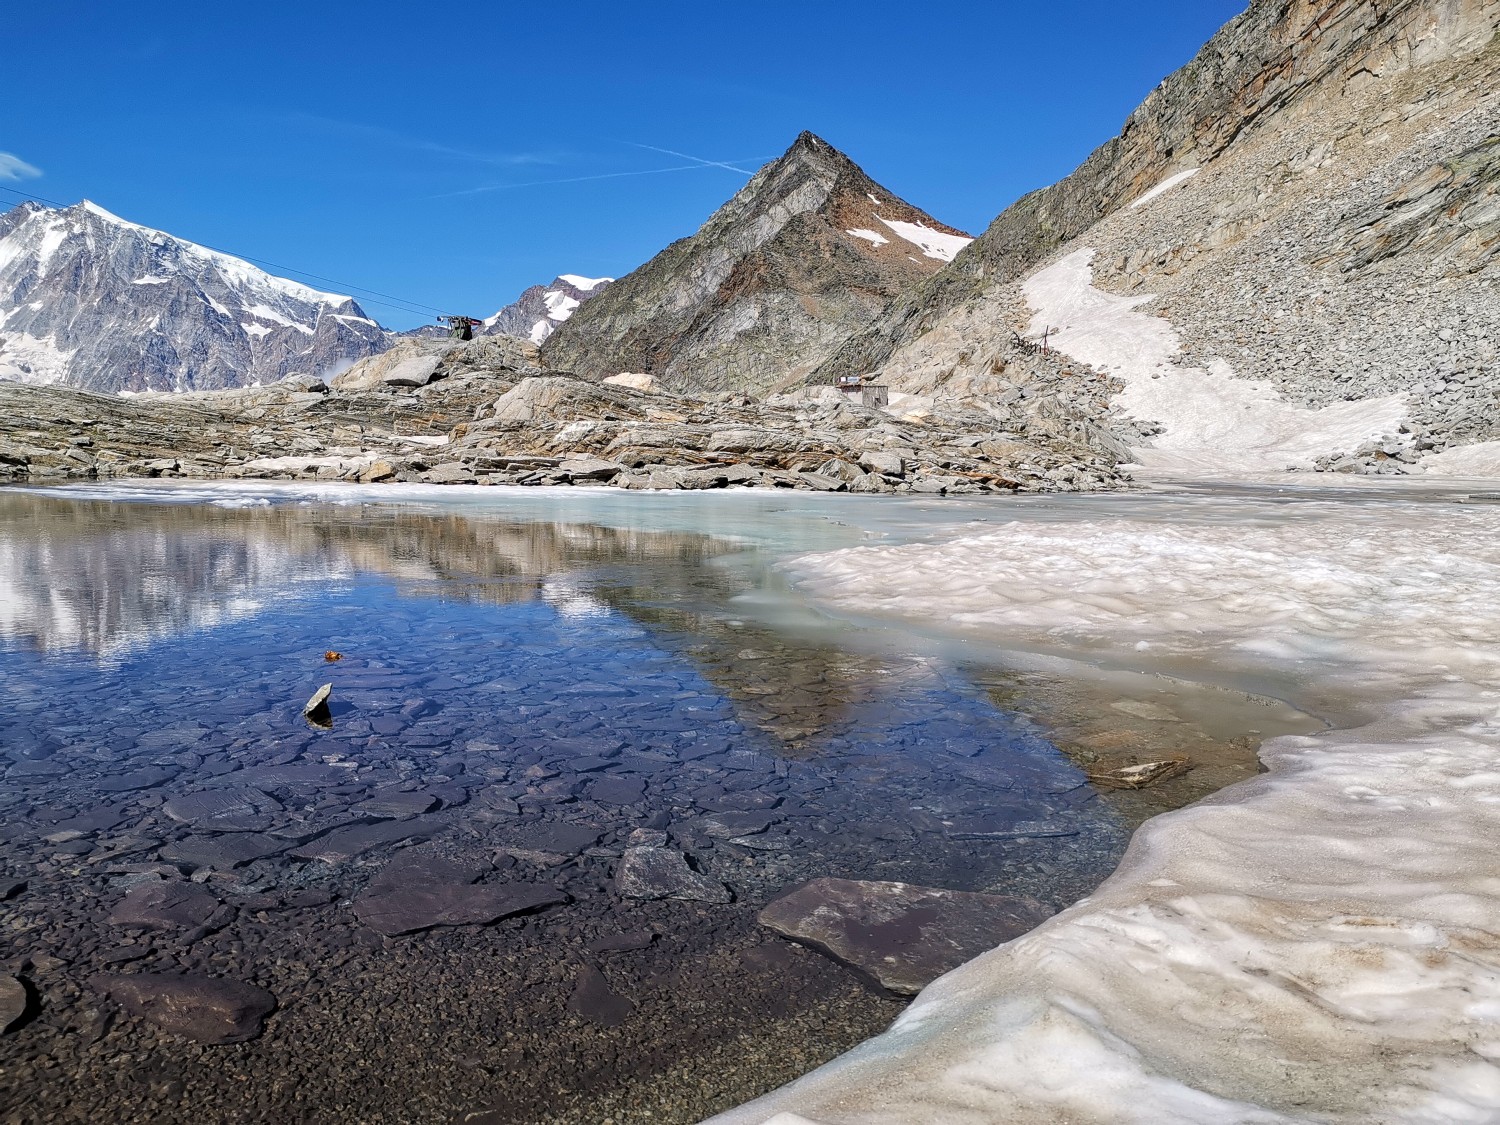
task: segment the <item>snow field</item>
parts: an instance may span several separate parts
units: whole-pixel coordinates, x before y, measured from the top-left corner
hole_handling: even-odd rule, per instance
[[[783,1090],[715,1119],[721,1125],[815,1122],[821,1125],[971,1125],[1001,1121],[1096,1123],[1314,1122],[1481,1123],[1500,1119],[1500,815],[1500,509],[1446,503],[1262,507],[1240,521],[1164,522],[1142,518],[1018,522],[928,545],[855,547],[796,559],[791,573],[836,609],[936,622],[998,643],[1215,672],[1293,673],[1308,699],[1333,698],[1363,715],[1357,728],[1271,740],[1261,750],[1270,773],[1142,826],[1118,872],[1094,894],[1029,934],[973,961],[931,985],[886,1034]]]
[[[1050,345],[1074,360],[1111,372],[1127,385],[1115,402],[1136,418],[1161,424],[1165,431],[1150,446],[1135,451],[1140,464],[1151,469],[1182,472],[1258,472],[1311,467],[1317,456],[1353,450],[1366,440],[1394,432],[1406,415],[1405,395],[1393,395],[1314,409],[1285,402],[1270,382],[1235,378],[1227,364],[1215,360],[1207,369],[1179,367],[1171,363],[1181,350],[1181,340],[1168,320],[1136,311],[1153,296],[1122,297],[1097,290],[1092,283],[1093,250],[1082,248],[1028,278],[1022,289],[1035,314],[1028,331],[1036,338],[1050,328]]]

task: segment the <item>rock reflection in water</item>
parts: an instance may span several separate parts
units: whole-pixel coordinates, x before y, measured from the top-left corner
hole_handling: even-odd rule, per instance
[[[734,612],[754,569],[713,565],[739,546],[704,536],[425,514],[383,506],[221,508],[69,501],[0,493],[4,612],[0,650],[0,828],[8,842],[0,881],[26,880],[7,910],[0,954],[42,997],[35,1020],[0,1041],[0,1095],[46,1119],[79,1112],[126,1122],[225,1118],[427,1120],[491,1106],[487,1121],[626,1119],[624,1100],[658,1121],[690,1121],[787,1079],[881,1028],[897,1009],[840,966],[774,938],[755,924],[756,909],[788,887],[815,876],[885,879],[1026,894],[1056,908],[1091,889],[1112,867],[1126,839],[1119,820],[1048,741],[951,663],[886,642],[784,632]],[[182,989],[181,975],[243,981],[274,994],[279,1008],[242,1054],[194,1053],[146,1019],[113,1016],[99,982],[144,973],[136,988]],[[671,886],[622,889],[615,879],[625,849],[645,840],[672,853]],[[310,730],[298,712],[315,687],[332,681],[334,730]],[[241,1065],[267,1077],[245,1111]],[[143,1084],[113,1061],[128,1053],[155,1076]],[[366,1079],[372,1059],[387,1079],[379,1090]],[[739,1046],[751,1040],[775,1046],[750,1057]]]

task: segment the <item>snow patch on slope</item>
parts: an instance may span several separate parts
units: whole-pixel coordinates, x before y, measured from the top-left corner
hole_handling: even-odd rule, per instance
[[[1092,287],[1092,249],[1082,249],[1036,273],[1024,283],[1024,292],[1035,314],[1029,331],[1037,337],[1050,328],[1050,344],[1068,357],[1110,372],[1127,384],[1115,401],[1137,419],[1158,423],[1165,429],[1151,447],[1135,450],[1139,462],[1147,468],[1177,471],[1278,471],[1289,467],[1310,468],[1318,456],[1352,450],[1371,438],[1394,432],[1406,415],[1405,395],[1396,395],[1313,408],[1287,403],[1270,382],[1235,378],[1227,363],[1214,360],[1206,370],[1172,365],[1182,346],[1178,334],[1168,320],[1135,311],[1154,296],[1122,297]]]
[[[917,246],[925,257],[950,263],[958,252],[974,240],[961,235],[947,234],[933,229],[921,223],[914,223],[898,220],[889,220],[877,215],[877,219],[901,238]]]
[[[846,231],[846,233],[857,238],[866,240],[877,246],[889,244],[889,240],[875,231],[863,228],[857,228]]]
[[[1131,209],[1137,209],[1196,175],[1199,169],[1195,168],[1180,172],[1168,177],[1134,201],[1129,205]]]

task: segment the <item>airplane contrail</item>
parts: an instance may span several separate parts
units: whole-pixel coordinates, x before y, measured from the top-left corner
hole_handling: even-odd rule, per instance
[[[703,166],[724,168],[741,174],[750,175],[751,172],[727,162],[710,160],[652,145],[633,142],[627,142],[636,147],[694,161]]]
[[[694,164],[652,169],[628,171],[515,183],[485,185],[478,187],[430,196],[434,199],[458,197],[518,188],[585,182],[616,178],[668,173],[700,169],[706,167],[722,167],[747,176],[754,173],[727,163],[700,160],[690,156],[683,156],[687,159],[698,160]],[[636,147],[651,148],[643,145]]]

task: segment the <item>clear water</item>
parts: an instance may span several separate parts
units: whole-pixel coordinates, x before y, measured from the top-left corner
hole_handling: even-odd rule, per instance
[[[238,1049],[273,1071],[289,1068],[327,1006],[308,980],[337,991],[349,939],[403,959],[422,949],[498,958],[535,930],[554,943],[644,926],[668,937],[701,928],[699,947],[755,940],[754,909],[784,889],[816,875],[888,879],[1028,896],[1057,910],[1109,875],[1138,820],[1252,773],[1257,738],[1317,724],[1276,701],[1130,672],[1094,673],[1048,660],[1007,661],[893,627],[836,620],[806,602],[777,575],[778,558],[1014,516],[1003,501],[875,501],[757,494],[640,496],[607,491],[94,486],[0,492],[0,822],[7,844],[0,879],[25,880],[0,946],[13,965],[26,960],[39,1009],[23,1034],[4,1039],[17,1089],[32,1098],[123,1106],[119,1119],[170,1119],[157,1099],[91,1075],[113,1049],[172,1057],[171,1038],[122,1020],[91,1041],[68,1035],[100,1002],[91,974],[101,970],[204,971],[257,981],[282,999],[265,1036]],[[416,843],[494,860],[492,879],[562,884],[574,901],[533,919],[370,943],[348,903],[397,849]],[[650,1072],[675,1064],[666,1047],[735,1036],[737,1017],[697,1008],[700,1027],[597,1028],[564,1014],[567,980],[535,990],[533,1020],[559,1022],[547,1082],[568,1085],[567,1060],[603,1034]],[[630,831],[664,825],[700,870],[732,888],[734,904],[632,903],[612,895],[611,872]],[[212,934],[141,933],[108,920],[131,886],[189,876],[223,900],[229,921]],[[1101,751],[1190,754],[1200,768],[1159,795],[1096,793],[1079,766]],[[487,1105],[495,1092],[418,1045],[394,1065],[446,1112]],[[182,795],[227,790],[256,793],[254,815],[230,828],[173,814]],[[430,1119],[362,1102],[332,1062],[298,1081],[363,1120]],[[334,861],[297,854],[353,824],[411,826]],[[573,854],[538,860],[524,844],[536,827],[586,825],[596,842]],[[209,1105],[235,1088],[223,1070],[204,1066],[172,1078]],[[321,683],[332,683],[332,730],[313,728],[299,711]],[[772,822],[728,840],[713,818],[759,811]],[[257,840],[258,858],[205,860],[222,843]],[[38,1093],[43,1057],[61,1058],[72,1078]],[[815,1020],[798,1025],[831,1054],[846,1044]],[[791,1075],[769,1074],[717,1096],[737,1101]],[[427,808],[399,820],[380,803],[395,793]],[[365,1032],[344,1029],[346,1051],[368,1050]],[[302,903],[268,927],[264,909]],[[639,1076],[617,1067],[608,1081],[627,1084]]]

